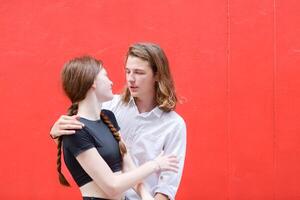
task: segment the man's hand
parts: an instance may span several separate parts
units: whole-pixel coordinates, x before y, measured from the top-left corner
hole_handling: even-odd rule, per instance
[[[69,116],[65,115],[62,115],[54,124],[51,129],[50,134],[52,138],[56,138],[63,135],[67,135],[74,134],[76,129],[80,129],[85,125],[79,121],[78,120],[79,116],[77,115]]]

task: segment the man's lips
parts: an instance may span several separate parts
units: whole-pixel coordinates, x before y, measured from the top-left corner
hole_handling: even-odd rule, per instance
[[[136,86],[130,86],[128,87],[132,90],[137,90],[139,88]]]

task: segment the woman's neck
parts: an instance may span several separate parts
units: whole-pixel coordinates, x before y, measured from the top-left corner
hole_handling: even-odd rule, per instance
[[[87,94],[86,98],[80,102],[79,101],[78,108],[78,115],[81,117],[91,120],[98,120],[100,119],[100,115],[102,104],[101,102],[100,104],[95,96],[96,95],[88,94]]]

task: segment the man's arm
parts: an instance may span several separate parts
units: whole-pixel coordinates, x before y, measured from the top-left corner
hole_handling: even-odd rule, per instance
[[[59,119],[55,122],[50,131],[50,137],[54,139],[58,137],[63,135],[67,135],[74,134],[76,129],[80,129],[85,125],[79,121],[78,122],[79,116],[79,115],[68,116],[66,115],[61,115]],[[114,111],[113,110],[120,98],[120,96],[115,94],[113,100],[105,102],[102,104],[102,108],[105,109]]]
[[[176,155],[179,161],[179,169],[177,174],[170,172],[164,172],[160,173],[158,184],[154,187],[155,199],[158,200],[174,200],[177,191],[179,186],[182,175],[184,164],[186,148],[186,127],[185,122],[181,119],[180,119],[174,129],[170,129],[170,132],[169,132],[164,145],[164,154],[167,155]]]
[[[134,191],[142,198],[140,199],[147,200],[154,200],[154,199],[149,192],[145,187],[143,183],[141,182],[139,183],[133,187]],[[123,156],[123,172],[127,172],[136,169],[136,166],[133,161],[130,155],[130,153],[127,149],[127,153]]]
[[[66,135],[74,134],[76,129],[80,129],[85,125],[76,119],[80,118],[79,117],[78,115],[69,116],[65,115],[63,115],[55,122],[50,131],[50,135],[52,139],[55,139],[59,137],[59,136]]]

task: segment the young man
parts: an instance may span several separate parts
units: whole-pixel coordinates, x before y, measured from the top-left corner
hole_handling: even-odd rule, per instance
[[[145,185],[154,196],[156,200],[161,200],[174,199],[181,179],[185,156],[186,146],[186,126],[184,120],[174,111],[177,101],[172,77],[170,72],[167,58],[164,52],[158,45],[149,43],[138,43],[130,46],[126,56],[126,62],[125,66],[127,85],[125,91],[122,95],[115,95],[113,100],[103,105],[103,109],[108,109],[114,112],[122,132],[122,137],[136,165],[140,165],[154,158],[163,151],[166,154],[171,154],[176,155],[179,160],[179,173],[177,174],[170,172],[163,172],[149,176],[144,182]],[[59,120],[53,126],[50,133],[52,137],[57,137],[64,134],[74,134],[73,129],[77,129],[83,126],[76,120],[76,116],[71,117],[67,116],[61,116]],[[131,190],[126,193],[128,200],[137,200],[140,198]]]

